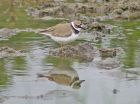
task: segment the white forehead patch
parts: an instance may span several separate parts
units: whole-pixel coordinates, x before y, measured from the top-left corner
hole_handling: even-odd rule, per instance
[[[72,25],[75,30],[80,31],[82,29],[80,28],[76,28],[74,22],[71,22]]]

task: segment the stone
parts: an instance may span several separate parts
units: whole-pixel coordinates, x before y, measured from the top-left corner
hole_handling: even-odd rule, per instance
[[[134,68],[130,68],[121,70],[126,73],[138,75],[140,75],[140,68],[138,67]]]
[[[8,100],[8,97],[4,96],[0,96],[0,104],[1,104],[7,100]]]
[[[12,29],[4,28],[2,29],[0,29],[0,40],[8,38],[14,35],[16,35],[16,31]]]
[[[0,58],[10,57],[21,56],[25,56],[25,54],[22,50],[18,50],[18,51],[12,48],[8,47],[0,47]]]
[[[106,26],[102,24],[97,22],[93,22],[90,27],[92,31],[93,30],[102,31],[105,27]]]
[[[75,46],[64,46],[64,47],[51,50],[50,50],[49,54],[50,52],[50,56],[54,56],[65,57],[73,58],[77,58],[84,61],[84,60],[87,61],[92,61],[94,58],[95,53],[97,49],[96,48],[91,45],[93,44],[87,43],[82,43],[80,44],[79,44]]]
[[[122,49],[118,48],[101,48],[99,49],[100,55],[102,58],[111,57],[115,57],[119,54],[122,53]]]
[[[97,62],[97,66],[101,69],[111,70],[112,69],[117,68],[121,66],[121,62],[115,58],[107,58],[103,60],[99,60],[101,61]]]

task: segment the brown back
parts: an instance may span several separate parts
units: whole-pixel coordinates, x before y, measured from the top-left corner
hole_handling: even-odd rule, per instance
[[[51,27],[46,30],[47,33],[53,35],[53,36],[57,36],[66,37],[71,35],[72,33],[72,29],[70,23],[67,23],[63,24],[59,24],[55,26]]]
[[[64,74],[52,74],[50,77],[53,79],[51,80],[59,84],[70,86],[72,82],[72,78],[71,77]]]

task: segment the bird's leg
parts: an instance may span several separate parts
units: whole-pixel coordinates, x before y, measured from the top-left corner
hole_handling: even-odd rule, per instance
[[[63,49],[64,51],[64,58],[70,57],[69,56],[70,49],[69,51],[70,46],[66,43],[65,44],[65,48]]]
[[[61,42],[60,46],[60,50],[62,56],[63,54],[63,44]]]
[[[61,49],[60,49],[63,57],[66,58],[67,56],[67,52],[66,54],[67,50],[67,48],[66,46],[65,48],[63,43],[61,43]]]
[[[69,47],[66,43],[64,48],[64,44],[62,43],[59,45],[61,46],[60,49],[60,55],[64,57],[64,58],[68,57],[69,49],[68,50]]]
[[[63,52],[63,44],[61,44],[61,49]]]

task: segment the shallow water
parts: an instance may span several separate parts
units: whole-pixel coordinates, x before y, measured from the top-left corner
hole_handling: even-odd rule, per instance
[[[32,33],[23,33],[19,35],[13,37],[9,40],[3,41],[0,42],[0,46],[9,46],[16,49],[23,50],[27,53],[25,57],[13,57],[0,59],[0,103],[5,104],[16,104],[18,101],[21,104],[140,104],[140,87],[139,74],[130,74],[121,70],[128,68],[132,68],[130,70],[140,70],[140,36],[137,28],[132,31],[128,29],[123,28],[123,33],[129,35],[126,35],[124,40],[113,38],[109,39],[104,38],[103,42],[98,44],[102,47],[121,47],[124,49],[125,53],[122,59],[123,64],[123,68],[116,68],[112,70],[107,70],[101,69],[96,66],[96,61],[99,60],[95,58],[92,62],[80,62],[76,60],[71,59],[57,58],[53,58],[48,56],[48,52],[50,48],[58,47],[59,46],[48,38]],[[37,75],[39,73],[53,73],[57,70],[60,74],[61,79],[62,73],[68,73],[71,77],[75,76],[82,80],[86,80],[81,85],[80,89],[73,89],[72,86],[64,84],[66,83],[53,80],[46,78],[38,78]],[[119,29],[116,33],[123,37]]]

